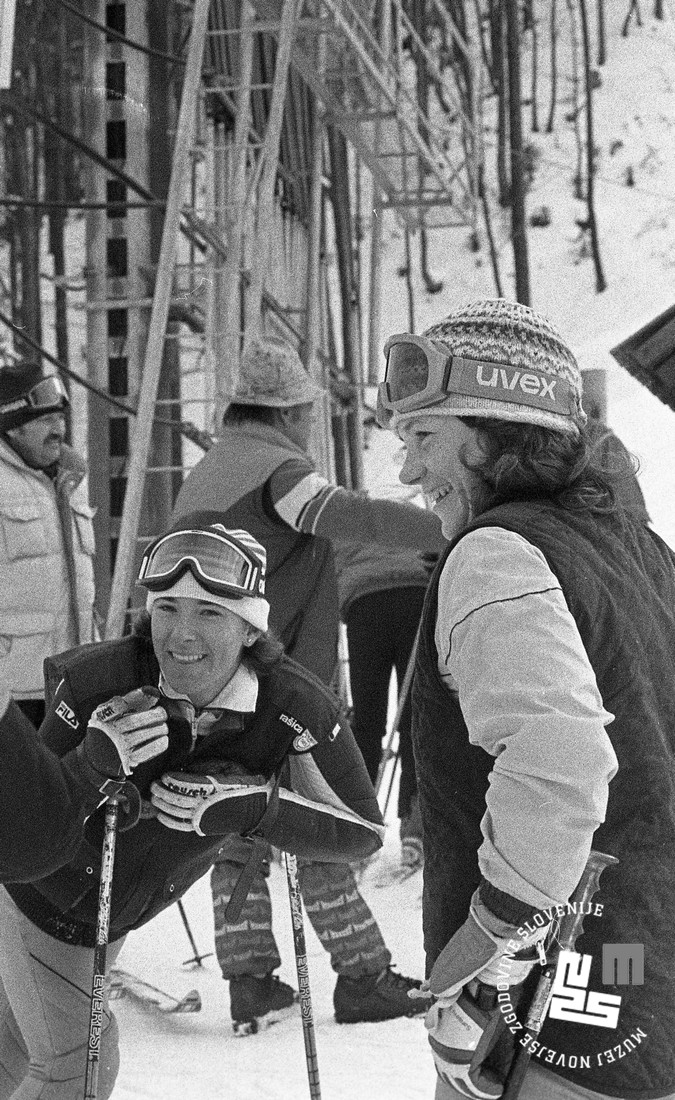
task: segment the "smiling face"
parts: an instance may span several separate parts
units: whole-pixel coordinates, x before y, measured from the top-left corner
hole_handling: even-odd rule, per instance
[[[66,420],[64,411],[57,410],[32,420],[8,432],[12,447],[31,467],[41,469],[48,467],[59,459],[66,432]]]
[[[233,676],[240,663],[244,649],[254,643],[260,632],[229,609],[207,601],[186,597],[166,597],[158,596],[153,603],[151,613],[152,642],[163,675],[173,690],[188,697],[196,707],[203,707],[212,702]]]
[[[408,485],[417,485],[424,494],[429,505],[441,521],[444,536],[448,539],[455,537],[476,513],[484,486],[480,475],[465,464],[478,462],[483,455],[476,431],[457,418],[450,416],[432,416],[420,414],[405,420],[399,428],[399,435],[406,449],[406,458],[399,475],[401,482]]]

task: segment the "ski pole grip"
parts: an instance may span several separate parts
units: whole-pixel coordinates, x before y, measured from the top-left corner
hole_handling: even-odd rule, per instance
[[[607,867],[618,864],[619,860],[614,856],[592,849],[580,880],[572,896],[570,909],[561,920],[557,937],[558,948],[542,972],[534,992],[527,1014],[526,1027],[532,1036],[538,1035],[542,1027],[548,1008],[559,955],[561,950],[574,951],[577,939],[583,930],[585,911],[598,889],[601,875]],[[530,1062],[531,1053],[529,1045],[517,1049],[510,1066],[501,1100],[517,1100]]]
[[[575,911],[566,913],[561,922],[558,937],[560,950],[574,951],[576,942],[583,930],[583,920],[587,913],[587,908],[599,888],[600,878],[604,870],[609,866],[618,864],[619,860],[614,856],[595,850],[591,850],[583,873],[572,899],[576,903],[574,907]]]

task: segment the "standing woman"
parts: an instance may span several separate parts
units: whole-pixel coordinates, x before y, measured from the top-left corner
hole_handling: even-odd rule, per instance
[[[387,369],[379,394],[379,419],[398,433],[408,452],[400,479],[423,490],[450,543],[433,576],[425,602],[413,691],[413,735],[425,849],[424,932],[431,991],[438,997],[426,1020],[437,1071],[437,1100],[502,1095],[503,1077],[475,1051],[485,1026],[481,988],[522,984],[536,963],[535,947],[554,906],[566,904],[581,877],[591,846],[618,858],[618,866],[607,869],[575,950],[593,961],[586,981],[589,1008],[569,1017],[552,1005],[520,1092],[520,1100],[673,1097],[675,1077],[675,557],[636,510],[621,505],[622,480],[633,478],[632,468],[606,470],[586,430],[579,368],[571,351],[548,321],[526,307],[499,299],[471,303],[418,336],[394,335],[386,345]],[[635,968],[633,982],[602,967],[606,949],[639,965],[644,950],[644,982]],[[591,996],[619,1009],[614,1024],[593,1016]],[[531,949],[524,957],[513,951],[514,941]],[[512,1041],[523,1035],[521,1012]]]
[[[138,580],[148,591],[149,628],[118,640],[77,648],[47,662],[48,683],[58,684],[41,731],[47,744],[66,760],[80,760],[101,802],[125,780],[128,813],[116,846],[107,965],[113,965],[128,931],[141,926],[177,899],[210,868],[227,833],[245,837],[254,862],[264,841],[315,860],[340,861],[364,857],[381,846],[383,827],[372,785],[336,697],[311,674],[284,656],[281,647],[267,632],[269,605],[264,597],[266,557],[263,547],[250,535],[192,515],[148,547]],[[18,1100],[72,1100],[83,1092],[101,852],[102,812],[90,815],[82,844],[66,867],[34,883],[9,884],[0,890],[0,1097]],[[113,1088],[119,1063],[116,1024],[106,1004],[99,1079],[99,1100],[106,1100]],[[162,706],[147,706],[155,694]]]

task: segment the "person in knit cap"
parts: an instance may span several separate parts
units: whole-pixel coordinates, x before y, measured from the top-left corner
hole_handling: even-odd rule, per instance
[[[0,369],[0,516],[4,537],[0,544],[0,673],[23,712],[38,727],[44,715],[43,660],[51,654],[94,639],[93,509],[89,505],[84,481],[86,469],[82,458],[65,443],[68,394],[59,375],[44,375],[38,362],[26,361]]]
[[[578,365],[567,343],[545,317],[518,303],[497,299],[470,303],[418,335],[398,334],[386,342],[386,373],[378,392],[379,420],[398,434],[407,450],[400,481],[419,488],[442,523],[449,545],[433,574],[424,607],[413,688],[413,737],[425,851],[423,919],[429,990],[436,998],[426,1020],[437,1076],[436,1099],[502,1096],[515,1049],[528,1048],[530,1061],[518,1094],[521,1100],[675,1096],[675,557],[637,509],[621,505],[621,480],[634,474],[614,460],[611,472],[587,429]],[[583,873],[592,847],[619,860],[605,869],[572,955],[561,958],[541,1034],[526,1037],[527,1010],[544,961],[555,948],[556,925]]]
[[[319,474],[308,450],[315,404],[324,394],[307,373],[296,350],[279,339],[257,335],[246,340],[236,391],[225,413],[220,438],[187,476],[178,494],[174,510],[176,520],[197,509],[212,509],[227,526],[245,527],[265,546],[268,557],[267,586],[270,602],[270,624],[289,655],[330,686],[337,668],[339,609],[333,540],[349,539],[354,546],[376,543],[379,547],[438,553],[445,545],[436,516],[409,503],[378,499],[341,487]],[[421,983],[391,969],[392,954],[347,862],[342,865],[300,860],[300,886],[308,915],[337,975],[333,998],[336,1020],[343,1023],[380,1021],[423,1011],[422,1003],[409,1000],[407,992]],[[269,892],[262,871],[253,884],[236,937],[227,915],[227,901],[241,871],[242,854],[236,836],[224,844],[212,877],[217,954],[224,979],[232,981],[260,970],[266,960],[278,959],[270,922]]]
[[[46,662],[51,701],[41,731],[46,748],[79,767],[89,788],[84,839],[68,864],[34,883],[10,883],[0,890],[0,1074],[5,1082],[4,1096],[67,1099],[82,1095],[89,1032],[91,981],[99,894],[103,802],[118,793],[126,805],[115,857],[107,966],[114,964],[128,931],[144,924],[176,900],[211,867],[226,836],[237,834],[248,849],[248,863],[232,905],[242,904],[254,869],[268,845],[324,861],[364,858],[381,847],[384,828],[371,782],[338,700],[317,679],[286,656],[268,631],[269,607],[265,592],[266,553],[260,543],[243,529],[228,529],[204,513],[189,516],[147,546],[139,574],[149,613],[134,632],[120,640],[75,648]],[[97,1096],[103,1100],[112,1092],[119,1062],[116,1024],[105,999]],[[273,975],[272,968],[255,976],[276,1013],[291,1007],[297,998],[292,990]],[[240,983],[231,991],[233,1016],[250,1019],[251,984]]]

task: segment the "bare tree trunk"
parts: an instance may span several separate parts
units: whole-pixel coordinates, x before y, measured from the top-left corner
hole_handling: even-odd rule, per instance
[[[584,57],[586,102],[587,146],[587,207],[592,253],[596,274],[596,291],[599,293],[605,290],[607,286],[603,271],[599,248],[598,236],[594,205],[594,151],[593,128],[592,93],[590,70],[590,52],[586,5],[585,0],[579,0],[579,7],[581,22]]]
[[[497,84],[498,106],[497,161],[498,196],[500,205],[507,207],[510,201],[511,182],[508,175],[506,153],[508,122],[507,101],[508,97],[506,77],[506,62],[504,44],[504,4],[510,0],[499,0],[493,10],[494,16],[492,29],[493,57]]]
[[[655,19],[664,20],[664,13],[663,0],[655,0],[654,9],[653,15]]]
[[[557,0],[551,0],[550,17],[551,78],[550,89],[550,101],[548,118],[546,128],[546,133],[552,133],[554,126],[554,119],[557,97],[557,40],[558,36],[557,15]]]
[[[516,286],[516,299],[524,305],[530,305],[530,293],[524,181],[521,102],[520,57],[519,26],[517,0],[506,0],[508,53],[511,174],[512,240],[515,264]]]
[[[440,293],[444,287],[443,281],[435,279],[429,270],[428,253],[428,236],[426,228],[423,225],[420,229],[420,252],[421,272],[427,293],[432,294]]]
[[[68,323],[65,254],[64,240],[65,234],[65,219],[62,211],[52,211],[49,219],[50,241],[50,251],[53,257],[55,281],[55,320],[56,354],[58,359],[68,367],[69,363]]]
[[[429,118],[429,107],[430,85],[429,72],[425,57],[417,49],[415,53],[416,69],[416,88],[418,105],[424,118]],[[428,269],[428,242],[425,226],[421,223],[420,234],[420,251],[421,273],[428,293],[434,294],[443,290],[443,283],[434,279]],[[413,25],[421,40],[426,43],[426,32],[427,24],[425,8],[425,0],[413,0],[411,16]],[[425,171],[423,158],[418,159],[418,192],[421,200],[424,187]],[[425,142],[429,139],[425,126],[420,126],[421,135]],[[420,202],[420,211],[424,210]]]
[[[41,214],[37,207],[24,207],[15,213],[19,244],[20,306],[21,324],[38,343],[42,344],[42,320],[40,286],[40,250]],[[38,152],[38,140],[37,125],[28,125],[23,130],[23,149],[17,149],[19,189],[16,193],[31,199],[38,200],[37,186],[39,177],[36,159]]]
[[[583,185],[583,142],[579,122],[580,110],[579,81],[579,45],[574,0],[567,0],[567,4],[570,20],[572,75],[572,118],[574,127],[576,151],[576,168],[574,176],[574,190],[575,198],[580,199],[584,198]]]
[[[530,26],[532,41],[532,60],[531,83],[531,128],[534,133],[539,132],[537,93],[538,94],[537,82],[538,72],[538,46],[537,23],[534,12],[530,9],[530,18],[531,22]]]
[[[348,437],[351,471],[351,483],[353,488],[363,488],[363,425],[361,416],[362,394],[361,362],[359,356],[358,308],[359,290],[355,277],[353,247],[353,227],[351,210],[348,153],[345,137],[333,125],[327,125],[327,134],[330,157],[331,179],[330,196],[334,213],[337,254],[341,293],[344,368],[353,387],[351,408],[347,415]]]
[[[498,95],[498,86],[495,73],[494,56],[489,55],[486,43],[484,29],[484,25],[480,4],[480,0],[474,0],[475,19],[479,37],[481,53],[486,70],[494,93]],[[489,5],[488,20],[491,27],[493,19],[494,0],[488,0]]]
[[[404,230],[405,260],[405,276],[407,293],[408,309],[408,330],[411,334],[415,332],[415,312],[414,291],[412,273],[412,257],[410,243],[410,231],[407,224]]]
[[[499,268],[498,258],[493,235],[490,212],[484,182],[483,166],[479,166],[479,194],[481,202],[489,248],[492,270],[497,296],[504,297]]]
[[[639,0],[630,0],[630,4],[628,10],[622,29],[622,36],[627,37],[630,21],[634,11],[636,15],[636,22],[638,27],[642,27],[642,19],[639,4]]]
[[[597,62],[598,66],[605,65],[607,56],[606,49],[605,14],[604,4],[604,0],[596,0],[597,6],[597,19],[598,47]]]

